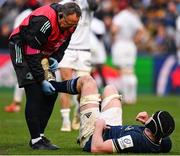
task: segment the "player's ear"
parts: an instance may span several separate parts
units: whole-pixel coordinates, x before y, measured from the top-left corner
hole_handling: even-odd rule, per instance
[[[59,12],[58,15],[61,20],[63,17],[64,16],[62,12]]]

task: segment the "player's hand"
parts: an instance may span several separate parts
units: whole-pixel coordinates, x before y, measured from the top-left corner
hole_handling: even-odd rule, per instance
[[[148,113],[146,112],[142,112],[138,113],[138,115],[136,117],[136,121],[138,121],[142,123],[142,124],[146,124],[145,123],[149,118]]]
[[[51,72],[55,72],[58,68],[58,64],[57,60],[51,57],[49,59],[49,68]]]
[[[55,89],[49,81],[45,80],[43,80],[42,84],[41,82],[43,92],[47,95],[53,95],[55,93]]]

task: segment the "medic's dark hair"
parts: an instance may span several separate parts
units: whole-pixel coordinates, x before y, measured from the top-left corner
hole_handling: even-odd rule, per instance
[[[78,4],[74,2],[68,2],[64,4],[60,4],[56,3],[51,4],[51,7],[55,9],[58,13],[58,14],[61,19],[64,15],[65,16],[71,15],[75,13],[77,16],[77,17],[81,17],[81,10]]]
[[[71,15],[75,13],[78,17],[81,17],[81,10],[78,4],[74,2],[68,2],[64,4],[59,4],[60,6],[58,11],[60,16],[61,15],[63,14],[65,16]]]

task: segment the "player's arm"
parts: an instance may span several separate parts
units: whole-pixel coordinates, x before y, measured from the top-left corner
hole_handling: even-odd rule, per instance
[[[111,30],[112,40],[115,41],[115,37],[120,30],[120,26],[119,26],[117,21],[119,20],[115,17],[113,20],[111,27]]]
[[[149,35],[147,31],[144,27],[140,28],[139,28],[134,36],[134,38],[133,39],[137,46],[138,45],[143,44],[147,43],[147,42],[149,39]]]
[[[92,137],[91,150],[91,152],[96,153],[112,153],[113,151],[113,143],[111,139],[104,141],[102,137],[103,133],[103,129],[104,131],[106,124],[105,126],[105,121],[102,119],[100,119],[96,121],[95,126],[95,130]]]
[[[137,46],[141,46],[141,44],[145,44],[149,41],[149,37],[150,37],[147,31],[143,25],[140,19],[138,18],[134,18],[134,23],[133,21],[134,25],[134,28],[136,28],[136,33],[134,35],[133,39],[135,43]]]
[[[149,118],[149,117],[148,113],[144,111],[145,112],[142,112],[138,113],[136,117],[136,121],[138,121],[142,123],[142,124],[146,124],[145,123]]]

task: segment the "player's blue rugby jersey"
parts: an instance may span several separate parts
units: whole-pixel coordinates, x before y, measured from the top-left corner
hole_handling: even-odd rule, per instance
[[[151,141],[143,132],[145,128],[144,126],[133,125],[131,126],[111,126],[111,129],[106,129],[103,135],[104,141],[112,138],[114,146],[115,147],[117,152],[120,153],[125,153],[129,152],[138,153],[159,153],[161,149],[159,144],[157,144]],[[91,137],[83,149],[85,151],[91,152],[91,145],[92,137]]]

